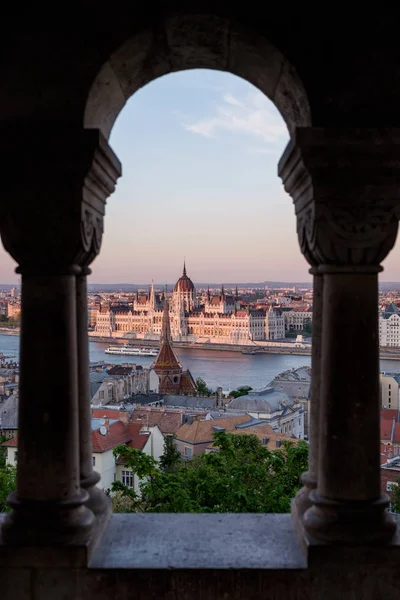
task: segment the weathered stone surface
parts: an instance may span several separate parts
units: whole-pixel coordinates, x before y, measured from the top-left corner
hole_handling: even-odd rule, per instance
[[[306,560],[295,537],[290,515],[226,514],[210,514],[206,515],[186,514],[114,514],[102,539],[90,562],[91,568],[172,569],[280,569],[292,569],[305,568]]]

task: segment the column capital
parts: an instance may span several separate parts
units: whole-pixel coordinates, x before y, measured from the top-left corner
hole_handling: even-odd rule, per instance
[[[339,265],[352,267],[377,266],[384,259],[395,243],[400,215],[399,179],[400,175],[400,129],[357,129],[297,128],[283,154],[278,167],[278,173],[284,183],[284,188],[292,197],[295,207],[298,237],[302,252],[311,265]]]
[[[120,162],[99,130],[76,129],[49,124],[26,127],[19,124],[3,126],[0,130],[0,134],[3,144],[0,150],[0,160],[7,177],[3,187],[4,203],[0,220],[0,230],[4,246],[17,262],[21,272],[50,273],[69,271],[73,265],[87,266],[99,252],[102,236],[106,199],[114,191],[117,180],[121,173]]]

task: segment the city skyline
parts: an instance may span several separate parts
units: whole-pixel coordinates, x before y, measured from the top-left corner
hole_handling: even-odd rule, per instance
[[[115,123],[109,142],[123,164],[123,176],[118,182],[116,192],[108,199],[101,254],[93,263],[89,284],[142,284],[148,281],[173,282],[180,275],[184,257],[194,282],[311,282],[307,264],[298,247],[294,210],[291,198],[285,193],[277,173],[277,163],[289,139],[286,125],[274,105],[250,83],[228,73],[208,70],[190,70],[161,77],[138,91],[128,102]],[[385,261],[380,281],[400,281],[400,242]],[[1,246],[0,253],[0,283],[15,284],[20,278],[14,273],[15,263]]]

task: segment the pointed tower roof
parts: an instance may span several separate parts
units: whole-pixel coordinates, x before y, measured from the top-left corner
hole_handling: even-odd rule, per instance
[[[194,292],[194,285],[190,278],[187,276],[185,260],[183,266],[183,271],[182,275],[175,285],[174,290],[176,292]]]
[[[151,285],[150,289],[149,300],[150,304],[153,309],[155,308],[155,299],[154,284],[153,279]]]
[[[167,297],[166,296],[164,303],[164,307],[162,327],[161,337],[160,341],[161,345],[159,353],[154,363],[154,371],[159,372],[173,370],[181,370],[182,368],[176,355],[172,347],[172,339],[170,327],[169,309]]]

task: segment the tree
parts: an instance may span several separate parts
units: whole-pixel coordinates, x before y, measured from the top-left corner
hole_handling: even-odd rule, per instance
[[[113,489],[131,500],[130,511],[161,512],[289,512],[291,500],[301,486],[300,475],[307,470],[308,454],[308,445],[304,442],[283,441],[280,449],[269,451],[255,435],[218,433],[214,435],[214,452],[204,454],[187,461],[180,461],[172,472],[159,468],[155,460],[139,451],[125,446],[120,446],[114,451],[140,479],[140,496],[119,482],[114,482]]]
[[[7,503],[7,499],[8,495],[16,489],[16,467],[9,465],[5,465],[7,466],[0,467],[0,513],[5,512],[9,510]]]
[[[164,453],[160,458],[159,463],[160,469],[166,473],[176,471],[181,461],[181,455],[176,446],[175,442],[176,436],[167,436],[164,441]]]
[[[201,395],[206,395],[210,396],[213,392],[210,388],[208,388],[206,383],[201,377],[197,377],[196,379],[196,383],[197,393]]]
[[[3,435],[4,436],[0,436],[0,469],[6,466],[6,448],[3,447],[2,444],[7,441],[7,437]]]
[[[251,391],[253,388],[249,386],[242,386],[235,390],[232,391],[228,394],[234,398],[237,398],[241,396],[247,395],[249,391]]]
[[[304,324],[303,329],[304,333],[311,335],[312,333],[312,322],[311,318],[307,318],[304,320]]]
[[[397,485],[393,485],[390,493],[391,501],[391,508],[392,512],[400,514],[400,479],[399,477],[396,481]]]

